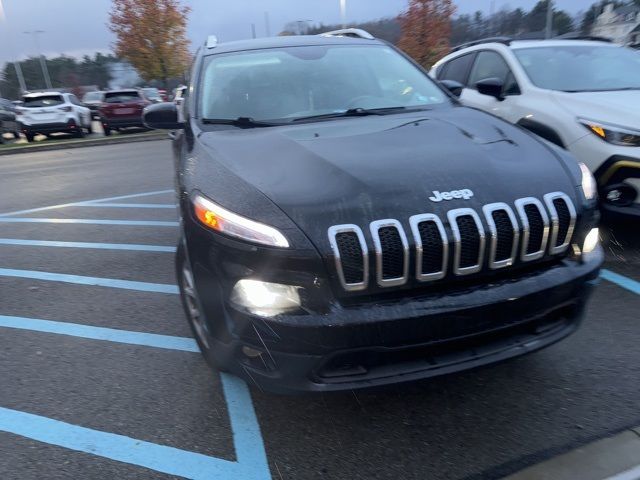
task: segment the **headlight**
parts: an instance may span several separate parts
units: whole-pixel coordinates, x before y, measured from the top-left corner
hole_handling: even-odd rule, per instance
[[[595,135],[607,142],[615,145],[636,147],[640,146],[640,131],[632,128],[622,127],[584,119],[579,119],[579,122]]]
[[[582,175],[581,182],[582,189],[586,199],[591,200],[596,197],[597,193],[597,186],[596,181],[594,177],[587,166],[584,163],[580,162],[579,163]]]
[[[201,223],[206,226],[221,233],[255,243],[271,246],[287,248],[289,244],[283,234],[274,228],[238,215],[214,203],[210,200],[200,195],[196,195],[193,200],[194,209],[196,216]]]
[[[583,244],[582,253],[587,254],[595,250],[599,243],[599,228],[593,228],[586,236]]]
[[[240,306],[247,308],[251,313],[262,316],[269,317],[289,311],[298,309],[301,305],[299,291],[300,287],[248,279],[244,279],[237,282],[232,292],[231,301]]]

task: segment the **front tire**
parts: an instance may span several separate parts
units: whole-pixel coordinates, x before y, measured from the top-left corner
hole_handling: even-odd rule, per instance
[[[212,349],[214,340],[210,333],[203,313],[201,304],[195,284],[194,278],[190,263],[187,258],[184,241],[180,239],[176,254],[176,271],[182,304],[190,327],[201,352],[208,364],[213,368],[220,371],[227,371],[215,360]]]
[[[110,129],[109,125],[103,123],[103,127],[104,135],[106,136],[110,136],[112,132],[111,131],[111,127]]]
[[[32,133],[26,133],[25,135],[28,143],[32,143],[34,140],[35,135]]]
[[[73,134],[75,138],[83,138],[85,137],[85,133],[83,128],[80,125],[77,129]]]

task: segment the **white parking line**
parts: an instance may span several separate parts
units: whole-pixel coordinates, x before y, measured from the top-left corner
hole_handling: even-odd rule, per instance
[[[105,202],[119,200],[149,196],[160,194],[170,193],[174,190],[160,190],[158,191],[154,191],[135,194],[103,198],[63,204],[35,208],[4,213],[0,214],[0,217],[6,217],[10,216],[43,211],[74,206],[78,203],[93,202]]]
[[[73,248],[90,249],[119,250],[137,251],[158,252],[167,252],[172,253],[176,251],[176,247],[155,245],[135,244],[98,243],[88,242],[49,241],[39,240],[14,239],[8,238],[0,238],[0,245],[11,245],[26,246],[49,247]]]
[[[179,226],[179,223],[174,221],[153,221],[131,220],[114,220],[92,219],[80,219],[58,218],[44,218],[22,217],[0,217],[0,223],[43,223],[66,224],[82,224],[105,225],[118,225],[141,226],[149,226],[172,227]]]

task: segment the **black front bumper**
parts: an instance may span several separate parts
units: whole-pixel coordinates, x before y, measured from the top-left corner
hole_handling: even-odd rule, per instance
[[[225,315],[230,332],[227,338],[218,340],[213,349],[216,362],[242,378],[267,390],[282,393],[310,391],[333,391],[366,388],[422,379],[478,367],[525,354],[555,343],[575,331],[582,318],[585,305],[596,282],[603,257],[602,249],[598,249],[582,261],[565,259],[553,266],[521,277],[479,286],[455,289],[376,304],[333,308],[328,314],[282,316],[272,319],[250,316],[227,305]],[[257,357],[249,357],[243,351],[244,346],[263,353]]]

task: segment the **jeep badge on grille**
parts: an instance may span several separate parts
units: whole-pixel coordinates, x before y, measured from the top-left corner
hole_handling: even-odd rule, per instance
[[[469,189],[463,189],[461,190],[456,190],[445,192],[433,191],[434,196],[430,197],[429,196],[429,200],[436,202],[440,202],[443,200],[447,201],[455,199],[460,199],[469,200],[474,196],[473,192]]]

